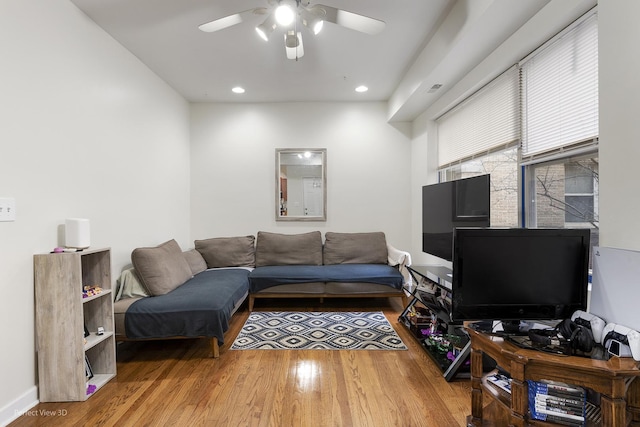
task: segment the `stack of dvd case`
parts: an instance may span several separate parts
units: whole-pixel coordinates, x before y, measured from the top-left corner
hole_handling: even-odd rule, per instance
[[[586,426],[586,421],[585,411],[586,405],[586,390],[581,387],[558,382],[545,380],[537,381],[527,380],[528,386],[528,392],[529,408],[533,419],[546,421],[569,426]]]

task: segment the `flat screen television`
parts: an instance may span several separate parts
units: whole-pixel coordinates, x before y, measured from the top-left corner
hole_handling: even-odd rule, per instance
[[[430,254],[448,261],[452,261],[453,239],[453,228],[458,227],[490,227],[490,174],[424,186],[422,190],[422,242],[423,252]]]
[[[523,228],[503,229],[467,229],[455,229],[454,244],[451,317],[454,321],[475,320],[487,320],[502,321],[506,324],[524,320],[552,320],[569,318],[577,309],[586,310],[587,305],[590,229],[527,229]]]

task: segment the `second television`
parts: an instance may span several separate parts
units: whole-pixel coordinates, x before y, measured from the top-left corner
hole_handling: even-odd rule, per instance
[[[455,227],[490,227],[490,174],[478,176],[424,186],[422,188],[422,247],[424,252],[448,261],[452,261],[453,249],[453,231]]]

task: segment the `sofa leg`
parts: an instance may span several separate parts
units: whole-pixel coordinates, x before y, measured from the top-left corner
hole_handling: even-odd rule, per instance
[[[403,294],[401,297],[402,303],[402,307],[406,307],[408,304],[408,298],[407,296]]]
[[[217,337],[213,337],[212,339],[211,337],[211,342],[213,358],[219,358],[220,354],[220,352],[219,345]]]
[[[248,306],[249,312],[251,312],[253,311],[254,303],[254,298],[251,294],[249,297],[249,301]]]

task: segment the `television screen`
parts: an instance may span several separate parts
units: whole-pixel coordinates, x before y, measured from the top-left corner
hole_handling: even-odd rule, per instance
[[[454,243],[452,294],[452,317],[453,321],[472,320],[550,320],[570,318],[574,311],[586,309],[587,302],[590,229],[482,229],[455,229]]]
[[[453,231],[454,227],[490,227],[490,174],[479,176],[424,186],[422,190],[422,203],[423,209],[422,213],[423,247],[424,252],[448,261],[452,260]]]

